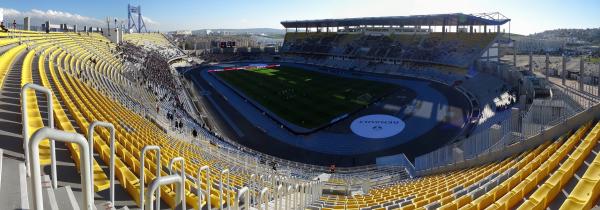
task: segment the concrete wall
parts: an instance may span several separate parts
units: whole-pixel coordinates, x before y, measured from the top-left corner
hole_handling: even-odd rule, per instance
[[[24,30],[29,31],[30,29],[30,19],[29,17],[25,17],[24,20]]]
[[[122,33],[120,29],[116,28],[111,28],[110,30],[105,28],[104,27],[104,31],[108,32],[103,34],[112,42],[118,44],[122,42]]]

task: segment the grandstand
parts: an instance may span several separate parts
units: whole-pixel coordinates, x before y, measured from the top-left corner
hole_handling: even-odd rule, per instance
[[[382,36],[383,35],[365,35],[363,36],[354,34],[320,33],[315,35],[299,32],[302,38],[298,39],[298,35],[293,33],[288,33],[286,39],[287,40],[282,48],[284,52],[296,54],[315,54],[327,56],[336,56],[345,57],[353,59],[368,59],[377,61],[383,59],[393,62],[401,62],[401,61],[438,63],[445,65],[464,67],[470,64],[468,58],[478,58],[489,43],[495,39],[496,33],[485,34],[465,35],[458,33],[443,35],[440,33],[416,34],[398,34]]]
[[[123,36],[123,41],[132,43],[134,45],[143,47],[151,51],[155,51],[159,53],[170,60],[178,58],[184,56],[185,54],[184,52],[175,46],[173,42],[168,39],[165,34],[159,33],[147,33],[143,34],[127,34]]]
[[[462,14],[443,14],[442,15],[410,16],[316,20],[296,21],[285,21],[281,23],[288,32],[281,50],[285,53],[302,55],[319,56],[323,58],[359,60],[378,62],[400,63],[404,62],[425,63],[447,66],[466,67],[472,65],[472,61],[480,57],[501,32],[499,27],[511,20],[507,18],[492,18],[498,16],[493,14],[468,15]]]
[[[18,30],[0,32],[0,128],[3,139],[0,145],[0,202],[5,209],[125,209],[133,208],[232,209],[582,209],[598,208],[600,193],[600,151],[599,92],[590,85],[570,86],[566,83],[547,82],[551,97],[532,97],[526,88],[516,84],[543,80],[544,76],[526,75],[503,63],[490,61],[489,55],[501,32],[500,27],[510,19],[495,19],[490,15],[447,14],[441,15],[281,22],[284,27],[295,30],[286,34],[281,57],[250,62],[277,62],[288,65],[312,67],[310,71],[353,77],[369,78],[373,81],[420,81],[432,86],[442,86],[465,99],[470,109],[460,127],[461,132],[433,150],[408,158],[404,154],[391,165],[379,164],[337,168],[292,161],[260,152],[260,148],[249,148],[222,135],[212,116],[202,116],[203,107],[198,107],[188,81],[173,67],[186,64],[186,56],[166,35],[154,33],[124,35],[125,43],[114,43],[99,33],[79,32],[45,32]],[[443,123],[451,124],[456,119],[444,116]],[[467,73],[468,68],[478,68],[476,75]],[[409,106],[418,111],[425,103]]]

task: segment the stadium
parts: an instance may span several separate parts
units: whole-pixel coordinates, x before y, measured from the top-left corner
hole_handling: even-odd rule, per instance
[[[201,56],[194,56],[181,36],[171,33],[147,32],[140,6],[128,5],[128,25],[108,22],[105,27],[85,26],[70,23],[55,25],[50,19],[40,26],[31,25],[27,16],[22,23],[3,24],[0,33],[0,175],[0,209],[366,209],[591,209],[600,207],[600,106],[600,66],[576,57],[553,57],[553,66],[549,55],[520,54],[518,59],[515,41],[511,36],[511,19],[498,12],[472,14],[460,13],[280,21],[284,38],[280,46],[242,47],[240,42],[224,36]]]

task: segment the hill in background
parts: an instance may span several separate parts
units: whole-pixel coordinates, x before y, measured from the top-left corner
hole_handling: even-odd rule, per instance
[[[528,36],[529,38],[544,39],[566,39],[574,42],[578,41],[582,41],[593,44],[600,44],[600,28],[592,28],[590,29],[561,29],[549,30],[542,32],[533,34]]]

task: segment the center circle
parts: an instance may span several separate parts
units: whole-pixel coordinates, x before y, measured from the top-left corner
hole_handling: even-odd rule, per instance
[[[351,123],[350,127],[353,133],[359,136],[367,138],[376,139],[387,138],[396,135],[402,131],[405,127],[405,122],[395,116],[379,114],[375,114],[373,115],[367,115],[360,117],[356,119]]]

